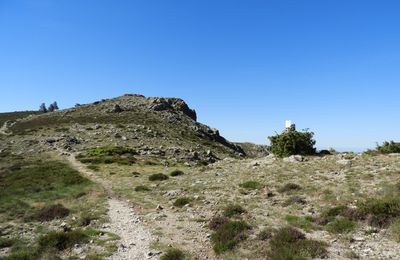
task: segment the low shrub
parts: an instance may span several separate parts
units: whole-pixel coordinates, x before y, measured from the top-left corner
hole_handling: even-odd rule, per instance
[[[298,196],[293,196],[289,198],[283,203],[284,206],[288,206],[293,204],[297,204],[304,205],[308,202],[302,197]]]
[[[170,175],[171,176],[173,177],[180,176],[184,175],[184,172],[180,170],[175,170],[171,172]]]
[[[262,188],[262,184],[256,181],[248,181],[246,182],[245,182],[241,184],[238,185],[241,187],[241,188],[253,190],[260,189]]]
[[[281,193],[295,191],[300,190],[303,188],[300,185],[292,183],[288,183],[286,184],[279,189],[277,190]]]
[[[15,241],[13,239],[5,238],[0,237],[0,249],[3,248],[11,247],[14,243]]]
[[[383,198],[378,198],[368,199],[362,202],[360,202],[358,206],[359,210],[358,210],[361,218],[367,219],[368,223],[371,225],[379,227],[387,227],[391,222],[400,217],[400,197],[385,197]]]
[[[228,222],[229,222],[229,219],[226,217],[220,216],[216,216],[212,218],[209,223],[209,228],[214,231],[215,231],[221,227],[223,225]]]
[[[229,204],[229,205],[225,207],[223,214],[227,217],[231,217],[243,214],[244,213],[246,213],[246,210],[241,206],[237,204]]]
[[[104,156],[111,156],[120,155],[118,156],[125,155],[135,155],[136,153],[136,151],[130,148],[115,146],[117,147],[111,147],[107,146],[105,147],[101,147],[91,148],[86,151],[86,155],[91,157]]]
[[[153,174],[149,176],[149,180],[152,181],[163,181],[168,179],[170,178],[166,175],[161,173],[156,173],[158,174]]]
[[[274,233],[276,230],[272,228],[265,228],[261,230],[260,233],[258,233],[257,237],[259,240],[266,241],[272,238]]]
[[[355,222],[352,221],[348,219],[341,217],[337,218],[335,218],[332,222],[328,223],[326,227],[327,231],[337,234],[346,233],[353,231],[356,225]]]
[[[211,237],[211,241],[213,245],[214,253],[219,254],[233,249],[238,243],[246,238],[246,232],[249,228],[248,224],[243,221],[228,221],[222,225],[213,233]]]
[[[189,202],[193,201],[189,198],[187,197],[183,197],[176,199],[176,200],[173,205],[177,207],[181,207],[180,208],[185,206],[189,204],[191,203]]]
[[[51,232],[39,238],[39,251],[44,251],[47,249],[55,249],[61,251],[72,247],[76,244],[79,244],[87,242],[89,240],[89,236],[81,230],[73,230],[75,231],[61,232]]]
[[[160,260],[182,260],[186,259],[185,254],[180,250],[175,248],[171,248],[167,250],[167,252],[160,257]]]
[[[141,192],[150,191],[150,188],[146,187],[148,186],[138,185],[140,186],[136,186],[134,190],[137,192]]]
[[[37,219],[40,221],[50,221],[54,219],[64,218],[65,217],[69,215],[69,209],[65,208],[63,205],[59,204],[54,204],[56,205],[51,205],[44,208],[40,210],[37,214]]]
[[[300,216],[288,215],[285,218],[285,219],[288,223],[289,224],[294,227],[299,228],[303,230],[308,231],[315,229],[316,229],[316,227],[313,222],[314,221],[312,217],[308,216],[304,217]]]
[[[326,244],[322,242],[314,240],[307,239],[303,233],[296,229],[289,227],[283,227],[276,231],[273,237],[270,241],[270,251],[268,254],[269,258],[274,260],[289,259],[298,259],[319,258],[323,258],[327,256]]]

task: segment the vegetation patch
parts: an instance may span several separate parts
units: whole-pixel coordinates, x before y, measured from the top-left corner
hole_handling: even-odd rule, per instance
[[[0,237],[0,249],[3,248],[7,248],[12,246],[15,242],[15,240],[7,238],[4,238]]]
[[[224,208],[224,213],[223,211],[224,216],[228,217],[232,217],[246,213],[246,211],[241,205],[235,204],[230,204]]]
[[[220,227],[230,221],[229,220],[227,217],[220,216],[216,216],[212,218],[209,223],[209,228],[214,231],[218,230]]]
[[[365,153],[368,154],[372,155],[379,154],[385,154],[396,153],[400,153],[400,142],[389,141],[385,141],[382,145],[377,145],[376,149],[374,150],[369,150]]]
[[[366,200],[358,204],[358,210],[360,217],[367,220],[370,225],[378,227],[386,227],[390,224],[395,220],[400,217],[400,197],[386,197],[382,198],[375,198]]]
[[[294,183],[288,183],[286,184],[277,190],[281,193],[283,193],[288,192],[301,190],[303,188],[299,185]]]
[[[246,189],[254,190],[261,189],[263,187],[262,184],[256,181],[248,181],[246,182],[245,182],[241,184],[239,184],[240,187]]]
[[[316,228],[314,223],[312,217],[307,216],[305,217],[295,216],[291,215],[287,215],[285,218],[285,219],[291,226],[299,228],[303,230],[308,231],[312,230]]]
[[[284,227],[277,230],[270,242],[270,251],[268,254],[269,258],[274,260],[289,259],[301,259],[318,258],[322,258],[326,257],[327,253],[327,244],[323,243],[323,242],[310,239],[306,239],[304,234],[298,230],[291,227]]]
[[[182,260],[186,259],[185,254],[180,250],[176,248],[169,248],[160,258],[160,260]]]
[[[180,176],[184,175],[184,172],[180,170],[175,170],[171,172],[170,175],[171,176],[173,177]]]
[[[41,202],[39,203],[49,204],[60,199],[73,199],[77,197],[79,193],[87,189],[92,183],[81,175],[67,164],[56,161],[42,161],[38,160],[34,162],[21,162],[22,166],[15,170],[9,170],[0,176],[0,220],[2,215],[6,216],[10,219],[23,218],[33,214],[33,209],[30,204]],[[50,214],[43,212],[43,218],[48,218],[52,213],[59,214],[62,210],[55,208],[48,208],[49,211],[54,211]]]
[[[389,228],[389,232],[391,237],[397,242],[400,242],[400,219],[398,219],[392,223]]]
[[[306,131],[305,132],[293,131],[285,131],[284,133],[278,134],[274,136],[270,136],[269,138],[271,145],[271,152],[275,155],[279,157],[285,157],[293,155],[312,155],[316,154],[316,150],[314,146],[316,142],[313,138],[314,134],[315,133]]]
[[[286,206],[292,205],[294,204],[298,204],[303,205],[307,204],[307,202],[303,197],[297,196],[293,196],[291,197],[285,201],[283,205]]]
[[[158,174],[153,174],[149,176],[149,180],[152,181],[163,181],[168,179],[170,178],[166,175],[161,173],[156,173]]]
[[[140,186],[136,186],[134,190],[137,192],[143,192],[150,191],[150,187],[149,189],[148,187],[143,185],[138,185]]]
[[[54,219],[63,218],[69,215],[69,209],[65,208],[63,205],[59,204],[54,204],[56,205],[51,205],[44,208],[39,211],[37,215],[37,219],[41,221],[49,221]]]
[[[272,238],[274,233],[276,232],[276,230],[272,228],[265,228],[263,229],[258,233],[257,237],[259,240],[266,241]]]
[[[353,231],[356,225],[354,221],[348,219],[343,217],[338,217],[340,218],[335,218],[332,222],[328,223],[326,227],[327,231],[338,234],[345,233],[347,233]]]
[[[189,204],[191,204],[189,203],[193,200],[190,198],[186,197],[182,197],[177,199],[176,200],[173,205],[177,207],[181,207],[180,208],[185,206]]]
[[[229,220],[229,221],[223,224],[212,234],[211,239],[213,246],[214,251],[216,254],[220,254],[230,250],[234,249],[238,243],[246,238],[246,232],[249,228],[249,225],[243,221],[233,221]]]
[[[75,231],[61,232],[51,232],[39,238],[39,251],[44,251],[47,249],[56,249],[60,251],[73,247],[76,244],[80,244],[88,242],[90,237],[84,231],[80,230],[73,230]]]

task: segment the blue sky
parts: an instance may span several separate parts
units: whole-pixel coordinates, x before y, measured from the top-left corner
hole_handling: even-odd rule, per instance
[[[230,140],[266,143],[266,137],[282,130],[286,118],[295,121],[299,129],[308,128],[315,132],[318,146],[357,150],[374,146],[376,142],[391,139],[400,140],[400,14],[400,2],[380,0],[203,0],[136,0],[126,1],[96,0],[37,0],[33,1],[0,0],[0,111],[37,109],[41,102],[49,103],[56,100],[62,108],[128,93],[139,93],[149,96],[181,97],[197,110],[199,121],[220,129],[221,133]]]

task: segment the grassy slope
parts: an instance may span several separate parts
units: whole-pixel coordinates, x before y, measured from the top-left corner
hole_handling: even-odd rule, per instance
[[[99,187],[81,175],[67,164],[47,157],[26,159],[22,157],[9,154],[0,154],[0,240],[8,241],[7,247],[11,246],[12,257],[19,259],[32,259],[45,256],[54,257],[59,254],[57,247],[61,244],[67,243],[71,239],[76,242],[88,242],[90,237],[97,241],[95,228],[103,222],[106,214],[105,203],[105,196]],[[52,220],[43,222],[39,217],[42,210],[57,203],[69,210],[69,215],[60,220]],[[63,235],[54,231],[59,227],[60,221],[64,221],[77,232]],[[41,241],[55,238],[59,241],[53,241],[54,247],[43,246]]]

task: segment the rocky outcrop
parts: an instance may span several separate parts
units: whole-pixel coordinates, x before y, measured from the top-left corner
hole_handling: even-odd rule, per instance
[[[163,111],[167,110],[180,112],[187,116],[193,120],[195,121],[197,120],[197,116],[195,110],[189,108],[189,106],[182,99],[174,98],[149,98],[150,102],[151,102],[148,108],[155,111]]]

